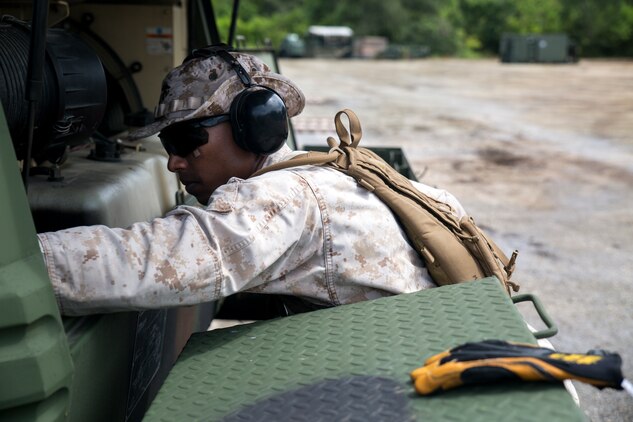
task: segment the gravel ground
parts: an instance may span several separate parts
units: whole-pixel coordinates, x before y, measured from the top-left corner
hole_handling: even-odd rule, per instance
[[[299,84],[307,98],[306,110],[294,120],[299,145],[325,145],[325,136],[334,133],[332,120],[336,111],[349,107],[357,113],[363,126],[365,145],[402,147],[417,176],[425,183],[447,189],[457,196],[476,221],[508,252],[518,248],[520,252],[514,279],[522,284],[522,292],[536,293],[558,325],[560,333],[550,340],[560,351],[581,352],[597,347],[621,353],[625,375],[633,379],[633,294],[629,291],[633,270],[633,61],[585,61],[567,65],[506,65],[493,60],[434,59],[413,61],[303,60],[280,60],[281,71]],[[633,421],[633,398],[613,390],[598,390],[575,382],[583,410],[592,421]],[[540,325],[528,308],[519,307],[533,325]]]

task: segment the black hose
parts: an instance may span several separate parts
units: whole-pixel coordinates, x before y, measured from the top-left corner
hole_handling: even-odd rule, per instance
[[[26,153],[23,166],[22,176],[25,189],[28,192],[28,178],[30,167],[35,119],[37,105],[41,98],[42,92],[46,44],[46,40],[48,13],[48,0],[34,0],[33,15],[31,25],[31,39],[29,53],[29,62],[27,74],[26,99],[29,103],[28,116],[28,137]]]
[[[100,125],[106,105],[107,88],[104,70],[95,52],[78,38],[60,28],[47,30],[46,35],[44,68],[41,76],[39,92],[30,85],[37,77],[33,78],[29,72],[29,60],[32,25],[5,15],[0,21],[0,99],[4,107],[17,159],[29,164],[34,161],[40,163],[46,161],[57,162],[64,154],[66,146],[72,146],[87,142],[91,133]],[[34,125],[29,113],[35,112]],[[28,148],[30,159],[26,158]]]
[[[28,47],[30,35],[30,31],[15,31],[12,27],[4,26],[0,26],[0,68],[0,98],[3,104],[6,117],[14,143],[16,142],[16,134],[21,133],[26,134],[28,115],[28,107],[24,107],[24,100],[26,95],[24,75],[27,73],[28,65],[28,56],[25,52]]]

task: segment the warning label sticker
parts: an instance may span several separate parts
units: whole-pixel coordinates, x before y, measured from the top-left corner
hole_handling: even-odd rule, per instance
[[[173,50],[173,35],[171,27],[146,27],[146,50],[148,54],[155,55],[172,54]]]

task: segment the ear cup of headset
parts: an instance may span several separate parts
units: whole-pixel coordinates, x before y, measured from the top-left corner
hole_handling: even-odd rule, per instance
[[[248,88],[241,92],[232,102],[230,112],[231,125],[234,139],[238,146],[246,150],[259,154],[270,154],[280,149],[288,138],[288,119],[285,104],[279,95],[274,91],[266,87],[256,85]]]

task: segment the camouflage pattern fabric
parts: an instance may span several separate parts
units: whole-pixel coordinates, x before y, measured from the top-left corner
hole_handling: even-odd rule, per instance
[[[310,166],[267,173],[245,180],[234,178],[215,191],[205,208],[180,206],[163,218],[135,224],[127,229],[108,228],[103,226],[81,227],[38,235],[48,270],[62,313],[68,315],[157,308],[201,303],[227,296],[240,291],[296,295],[318,304],[339,305],[424,289],[435,286],[416,251],[411,248],[404,233],[385,204],[351,178],[334,169]],[[415,187],[430,196],[449,205],[459,219],[466,213],[454,197],[445,191],[416,183]],[[287,159],[296,154],[286,146],[266,159],[265,166]]]
[[[131,140],[143,138],[156,133],[164,128],[177,122],[205,117],[228,114],[233,100],[245,87],[229,64],[219,57],[193,59],[173,69],[164,79],[159,102],[155,110],[155,122],[149,125],[131,132],[127,138]],[[231,53],[248,73],[254,83],[272,89],[283,99],[289,118],[298,115],[303,110],[305,103],[304,95],[294,83],[282,75],[275,73],[260,59],[251,55],[233,52]]]

